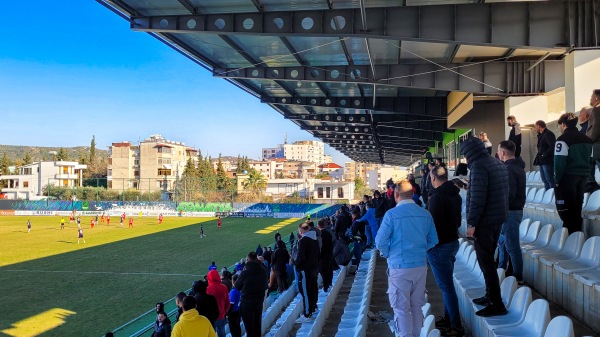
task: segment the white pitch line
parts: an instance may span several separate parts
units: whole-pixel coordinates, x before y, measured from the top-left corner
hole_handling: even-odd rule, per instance
[[[171,274],[165,273],[136,272],[125,272],[121,273],[117,272],[88,271],[62,271],[40,270],[13,269],[6,269],[2,271],[11,272],[21,272],[44,273],[64,273],[87,274],[99,274],[122,275],[140,275],[163,276],[190,276],[199,277],[203,275],[191,274],[183,274],[175,273]]]

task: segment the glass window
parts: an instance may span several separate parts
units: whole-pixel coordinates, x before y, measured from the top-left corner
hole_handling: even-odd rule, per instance
[[[24,181],[23,183],[23,187],[29,187],[29,182],[28,181]]]
[[[112,169],[108,169],[107,175],[110,176],[112,176]]]
[[[165,175],[171,175],[171,170],[169,169],[161,169],[159,167],[158,171],[158,175],[160,176]]]
[[[320,186],[317,190],[318,198],[323,198],[323,188],[321,187]]]
[[[67,180],[63,180],[63,186],[69,186],[69,181]]]
[[[344,192],[342,187],[339,187],[338,190],[338,198],[344,198]]]
[[[331,187],[326,187],[326,198],[331,198]]]

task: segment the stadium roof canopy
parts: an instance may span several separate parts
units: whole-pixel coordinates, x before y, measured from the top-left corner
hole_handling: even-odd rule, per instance
[[[598,46],[598,16],[593,0],[551,1],[372,0],[96,0],[130,22],[132,30],[149,33],[212,72],[253,95],[307,131],[356,161],[406,165],[441,140],[446,129],[448,112],[447,96],[452,91],[472,93],[475,101],[517,95],[540,94],[560,86],[546,78],[549,73],[565,69],[561,59],[573,48]]]

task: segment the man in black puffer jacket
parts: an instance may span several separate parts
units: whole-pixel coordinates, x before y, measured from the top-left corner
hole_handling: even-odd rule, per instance
[[[439,242],[436,246],[427,251],[427,258],[437,284],[443,294],[445,313],[443,320],[436,322],[436,326],[447,328],[446,336],[464,336],[464,331],[461,323],[457,296],[453,281],[453,275],[455,256],[459,249],[458,236],[458,229],[461,224],[461,217],[462,199],[460,195],[460,190],[452,181],[448,181],[448,173],[445,167],[435,166],[430,173],[433,190],[427,204],[427,210],[432,214]]]
[[[495,265],[494,256],[502,224],[506,221],[508,214],[508,199],[509,189],[507,168],[503,163],[489,154],[481,140],[475,137],[466,139],[461,145],[460,153],[465,156],[470,171],[466,205],[467,217],[467,237],[475,238],[474,246],[478,262],[483,274],[486,286],[486,296],[473,300],[475,304],[487,306],[483,309],[478,311],[476,315],[484,317],[503,315],[508,313],[501,298],[499,281]]]

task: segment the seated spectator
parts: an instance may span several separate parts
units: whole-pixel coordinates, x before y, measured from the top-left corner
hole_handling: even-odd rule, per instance
[[[160,311],[157,315],[157,319],[153,327],[154,330],[151,336],[154,337],[170,337],[172,328],[171,327],[171,322],[164,311]]]
[[[157,303],[156,304],[156,313],[163,312],[164,310],[164,303],[160,302],[159,302]]]
[[[199,279],[194,285],[194,297],[197,304],[196,310],[201,314],[199,315],[205,316],[210,322],[214,327],[214,324],[219,317],[219,308],[216,300],[214,296],[207,294],[207,283]]]
[[[209,320],[198,312],[195,308],[199,307],[194,297],[190,296],[186,296],[183,300],[182,306],[183,310],[183,313],[180,318],[181,320],[173,327],[172,337],[195,337],[197,336],[216,337],[216,334]]]
[[[258,247],[256,248],[256,252],[255,250],[257,256],[262,256],[263,254],[263,247],[262,249],[261,244],[258,244]]]
[[[240,322],[240,307],[239,307],[241,295],[240,291],[234,287],[229,291],[230,308],[227,316],[229,323],[229,329],[232,337],[242,337]],[[239,276],[237,274],[232,276],[232,283],[234,286]]]

